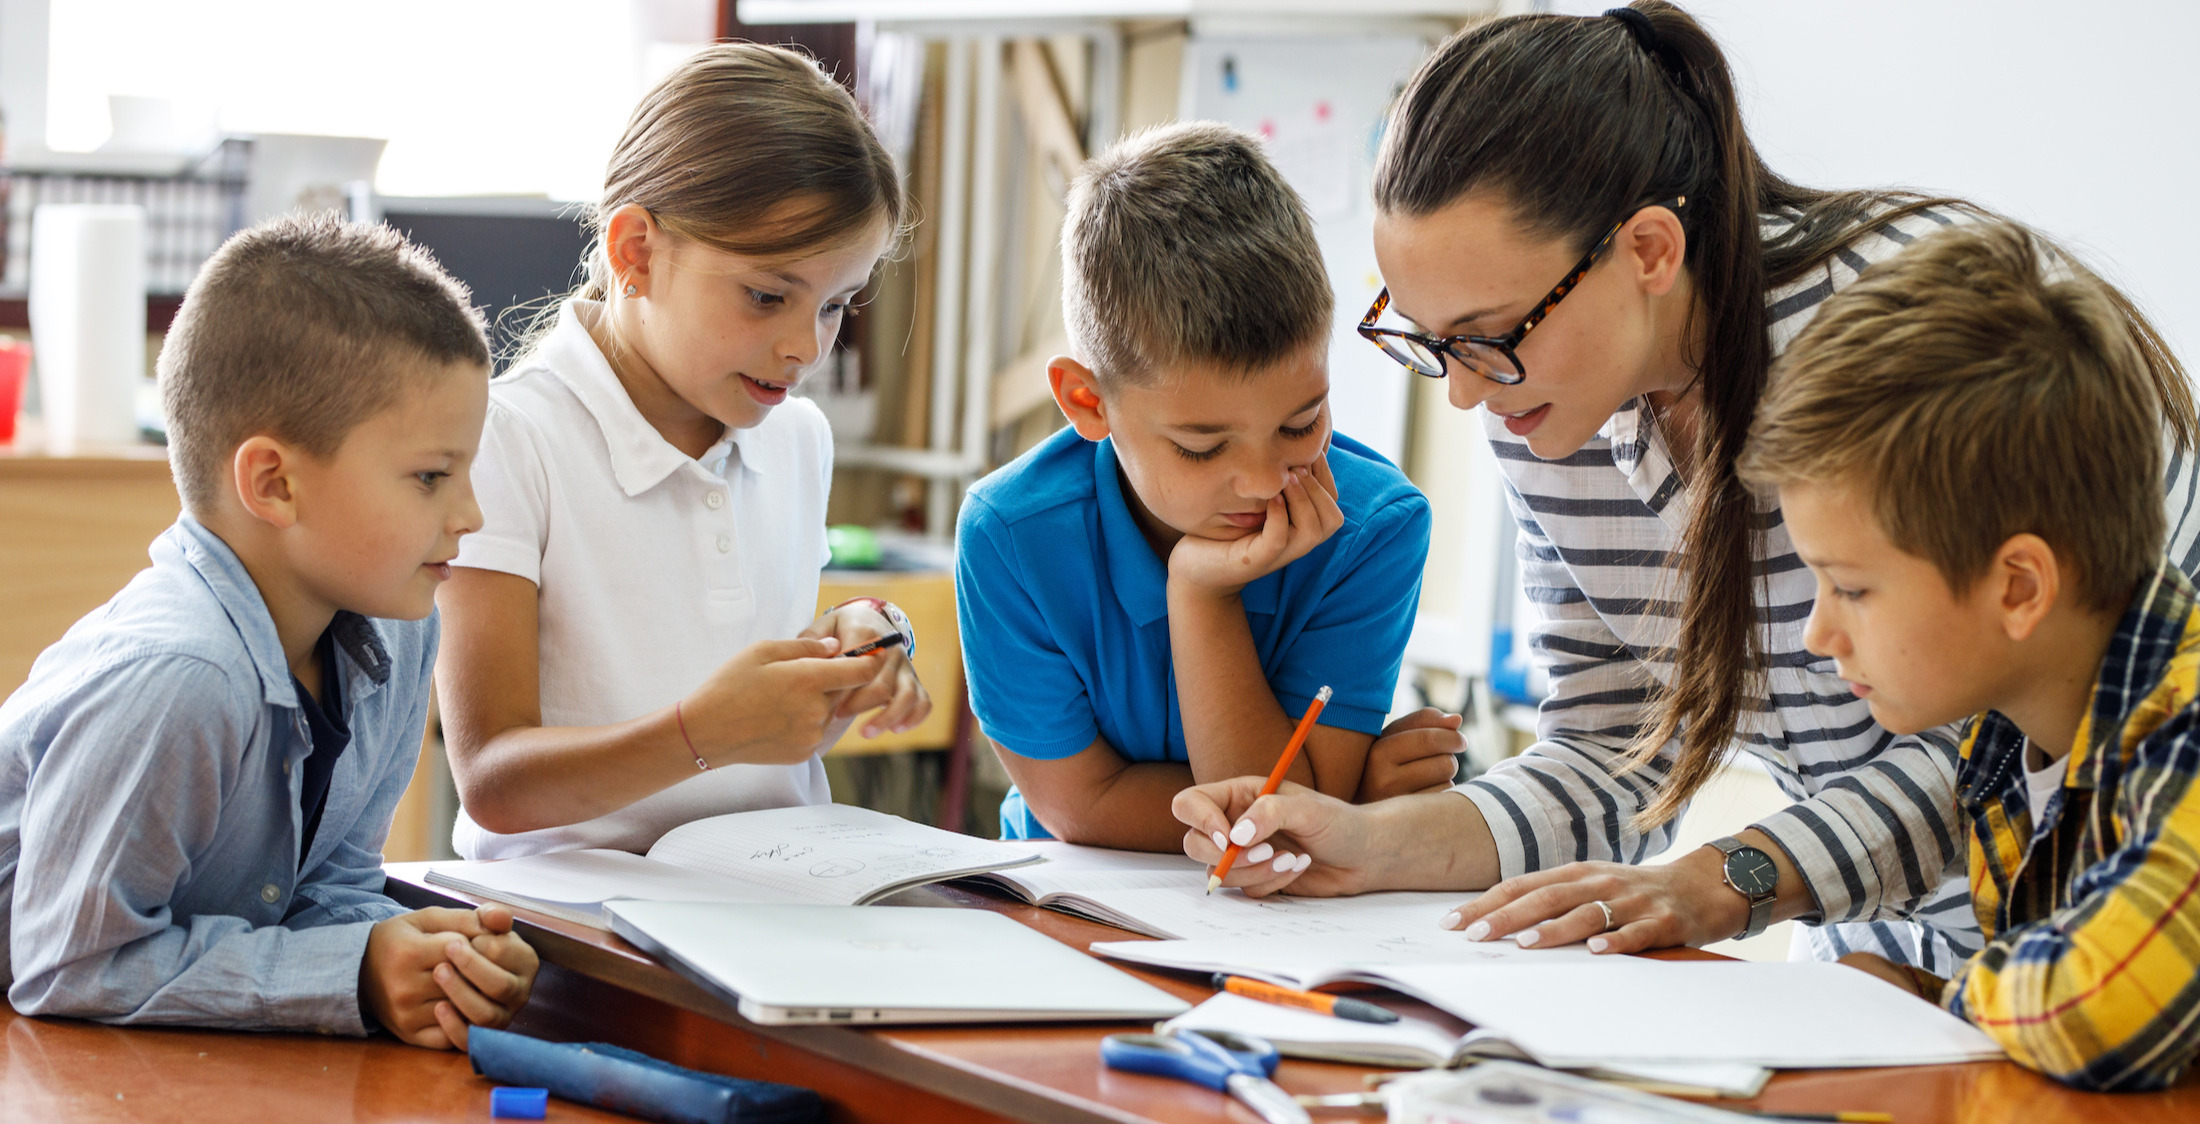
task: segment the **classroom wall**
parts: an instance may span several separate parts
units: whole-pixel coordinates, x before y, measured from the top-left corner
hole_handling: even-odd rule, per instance
[[[2101,0],[2077,6],[2060,0],[1790,0],[1683,0],[1723,44],[1738,75],[1747,124],[1766,161],[1790,179],[1823,187],[1904,184],[1964,195],[2076,244],[2093,264],[2136,296],[2189,365],[2200,344],[2200,228],[2188,206],[2200,174],[2200,67],[2194,63],[2194,43],[2200,43],[2200,6],[2185,0]],[[1610,0],[1558,0],[1551,10],[1592,16],[1611,6]]]

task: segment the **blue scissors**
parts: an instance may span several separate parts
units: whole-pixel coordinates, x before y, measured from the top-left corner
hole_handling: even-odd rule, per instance
[[[1150,1034],[1114,1034],[1102,1039],[1101,1058],[1109,1068],[1186,1080],[1234,1096],[1271,1124],[1311,1124],[1311,1116],[1288,1094],[1270,1080],[1280,1058],[1275,1046],[1263,1039],[1221,1031],[1188,1030],[1173,1036]]]

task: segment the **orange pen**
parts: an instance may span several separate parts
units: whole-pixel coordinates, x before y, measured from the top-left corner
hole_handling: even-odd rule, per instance
[[[1332,695],[1331,687],[1324,685],[1317,693],[1288,742],[1281,756],[1260,790],[1260,796],[1270,795],[1276,791],[1320,713]],[[1206,892],[1210,894],[1219,886],[1242,851],[1243,847],[1233,842],[1226,848],[1222,859],[1209,878]]]
[[[1288,988],[1249,978],[1217,972],[1213,979],[1214,985],[1227,992],[1263,1002],[1315,1011],[1326,1015],[1372,1023],[1393,1023],[1400,1020],[1397,1014],[1367,1001],[1315,992]]]

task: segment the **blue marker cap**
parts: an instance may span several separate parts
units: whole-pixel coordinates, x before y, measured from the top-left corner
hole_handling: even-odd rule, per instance
[[[492,1090],[491,1101],[491,1117],[497,1118],[542,1120],[546,1117],[548,1094],[547,1088],[497,1087]]]

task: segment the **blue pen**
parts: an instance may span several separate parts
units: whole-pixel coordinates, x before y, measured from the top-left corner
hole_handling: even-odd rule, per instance
[[[1109,1068],[1185,1080],[1235,1097],[1271,1124],[1311,1124],[1311,1117],[1293,1098],[1270,1080],[1280,1058],[1275,1046],[1262,1039],[1220,1031],[1189,1030],[1174,1036],[1147,1034],[1114,1034],[1102,1039],[1101,1058]]]

